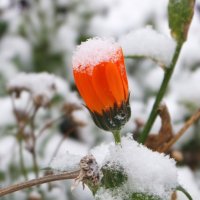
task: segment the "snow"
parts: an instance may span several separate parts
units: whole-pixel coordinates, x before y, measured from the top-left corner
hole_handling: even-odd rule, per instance
[[[149,91],[157,92],[160,86],[163,79],[164,74],[162,69],[157,67],[158,68],[154,68],[150,70],[149,71],[147,74],[145,81],[145,83],[147,87],[147,89],[151,90]]]
[[[103,166],[105,157],[106,157],[107,154],[108,156],[109,150],[109,145],[104,143],[102,143],[102,144],[98,146],[93,148],[93,149],[90,150],[90,152],[95,158],[97,162],[99,167],[101,168]]]
[[[5,98],[0,98],[1,111],[0,114],[0,127],[1,127],[12,124],[15,122],[15,118],[14,118],[12,105],[11,100],[9,97],[3,97]]]
[[[23,37],[17,36],[14,37],[14,36],[9,35],[5,37],[0,41],[0,54],[4,59],[11,60],[15,58],[19,58],[22,63],[28,65],[30,62],[32,58],[32,53],[30,43],[25,39]]]
[[[199,85],[200,81],[200,69],[195,70],[197,71],[191,72],[187,71],[183,72],[179,78],[175,80],[174,81],[172,86],[174,93],[175,95],[176,93],[177,100],[180,102],[189,102],[194,104],[199,107],[200,105],[200,89]]]
[[[188,66],[190,68],[194,66],[195,65],[200,63],[200,58],[198,53],[200,46],[200,39],[199,34],[200,36],[199,18],[199,14],[197,11],[194,15],[190,28],[187,41],[185,43],[180,56],[181,64],[181,70],[184,66],[187,70]]]
[[[1,138],[0,141],[0,171],[5,170],[5,171],[8,170],[9,163],[10,164],[13,160],[13,153],[16,151],[17,143],[14,137],[9,135],[5,138]],[[0,133],[1,135],[1,131]]]
[[[140,29],[132,31],[126,35],[121,37],[119,40],[119,42],[121,45],[125,55],[128,56],[143,56],[151,58],[166,66],[170,64],[175,48],[176,44],[174,40],[152,29],[151,27],[147,26],[147,27]]]
[[[166,18],[168,0],[155,0],[150,3],[149,4],[149,0],[141,0],[143,1],[135,0],[127,0],[123,1],[117,0],[110,0],[111,5],[107,6],[106,4],[105,6],[108,10],[106,15],[96,15],[92,20],[90,26],[89,33],[104,37],[115,36],[117,37],[133,29],[137,29],[144,26],[145,24],[150,23],[152,19],[156,26],[158,27],[162,24],[165,28],[161,27],[162,29],[166,29],[166,32],[169,32],[167,23]]]
[[[5,79],[8,80],[11,78],[12,78],[16,75],[17,71],[16,66],[11,62],[6,59],[4,59],[0,54],[0,75],[2,74]]]
[[[55,38],[52,42],[53,48],[54,51],[61,52],[66,52],[71,54],[72,49],[74,49],[76,45],[77,36],[77,32],[75,31],[73,27],[65,24],[66,25],[61,26],[58,30]],[[67,41],[69,42],[63,42],[66,38],[67,35]]]
[[[95,199],[98,200],[106,200],[104,199],[109,200],[124,200],[119,196],[113,196],[113,193],[109,190],[108,190],[101,188],[97,193],[95,196]]]
[[[9,7],[10,1],[8,0],[1,0],[0,3],[0,9],[5,9]]]
[[[62,139],[64,140],[63,142],[61,146],[60,144],[59,150],[57,153],[57,154],[54,159],[57,159],[57,157],[60,161],[60,165],[57,167],[57,170],[66,169],[68,165],[67,166],[68,160],[66,164],[66,158],[62,163],[62,159],[59,159],[60,158],[64,157],[66,155],[70,156],[71,155],[75,155],[80,157],[81,158],[88,154],[88,146],[80,142],[73,140],[69,138],[65,139],[65,141],[59,133],[55,133],[54,135],[45,147],[44,151],[45,159],[44,157],[41,161],[42,168],[45,168],[49,166],[49,163],[52,158],[52,156],[54,153],[55,149],[60,142],[61,138]],[[42,144],[41,142],[40,147]],[[38,145],[39,147],[39,144]]]
[[[99,38],[95,38],[89,39],[85,42],[81,43],[81,45],[79,45],[74,53],[72,61],[73,63],[73,68],[75,71],[79,71],[83,72],[88,69],[91,74],[93,68],[94,67],[100,63],[105,62],[113,62],[117,61],[120,55],[119,54],[120,48],[119,44],[115,43],[114,40],[110,39]]]
[[[38,74],[34,73],[27,74],[29,73],[20,73],[13,79],[8,83],[8,89],[9,91],[13,91],[17,90],[18,91],[22,91],[24,90],[29,92],[32,94],[34,101],[38,102],[38,98],[39,98],[41,102],[40,103],[45,106],[47,104],[48,104],[51,99],[55,93],[56,88],[55,81],[55,76],[47,73],[42,73]]]
[[[150,195],[160,196],[163,200],[168,199],[174,189],[178,185],[177,180],[177,171],[174,160],[163,154],[159,154],[158,152],[154,152],[144,146],[139,144],[133,140],[128,137],[123,137],[121,146],[116,146],[112,144],[105,146],[103,145],[91,151],[100,167],[108,162],[112,165],[114,163],[116,164],[116,168],[119,164],[123,168],[128,177],[127,183],[120,188],[118,192],[114,191],[113,195],[121,196],[119,194],[125,195],[128,193],[144,193]]]
[[[62,171],[73,171],[78,170],[80,169],[79,165],[80,159],[81,161],[82,156],[73,154],[70,154],[69,152],[65,152],[67,153],[61,154],[59,155],[54,158],[50,164],[50,167],[55,170]]]
[[[198,187],[197,186],[197,182],[196,184],[195,179],[192,171],[187,167],[181,167],[183,168],[178,168],[178,181],[183,188],[192,196],[193,200],[199,200],[200,195],[200,191]],[[177,191],[178,196],[177,200],[187,200],[187,198],[183,193],[178,191],[178,193]]]

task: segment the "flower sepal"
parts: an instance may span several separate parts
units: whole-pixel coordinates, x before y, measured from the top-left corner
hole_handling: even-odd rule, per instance
[[[102,114],[96,113],[98,112],[93,112],[88,108],[89,111],[96,125],[101,129],[112,132],[120,131],[121,129],[126,123],[129,119],[131,115],[131,111],[129,102],[129,98],[128,97],[127,101],[123,101],[121,105],[119,106],[116,104],[114,104],[114,106],[105,111],[103,110]]]

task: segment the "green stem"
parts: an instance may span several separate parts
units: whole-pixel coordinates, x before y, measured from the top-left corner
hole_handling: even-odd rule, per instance
[[[193,199],[189,193],[181,186],[179,186],[175,189],[182,192],[186,195],[189,200],[193,200]]]
[[[25,180],[28,180],[27,172],[25,167],[23,155],[23,150],[22,141],[19,141],[19,150],[20,164],[23,176],[24,176]]]
[[[33,148],[31,154],[32,152],[33,168],[34,172],[37,179],[39,176],[39,169],[37,161],[36,148],[36,143],[35,128],[35,117],[39,108],[39,107],[36,106],[34,109],[33,113],[30,119],[31,135],[32,136]]]
[[[169,67],[165,69],[165,73],[164,78],[162,82],[161,86],[158,92],[157,96],[150,114],[147,122],[143,130],[143,131],[140,136],[139,141],[140,143],[144,143],[145,142],[152,127],[154,123],[157,116],[158,106],[159,108],[160,103],[162,100],[166,91],[167,87],[172,75],[176,64],[183,44],[183,42],[179,42],[176,47],[176,49]]]
[[[120,132],[121,131],[117,130],[112,132],[114,137],[115,143],[116,145],[121,144],[121,137]]]

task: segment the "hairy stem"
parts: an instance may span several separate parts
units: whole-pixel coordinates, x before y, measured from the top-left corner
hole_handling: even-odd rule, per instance
[[[179,186],[175,189],[182,192],[183,192],[189,200],[193,200],[191,196],[182,186]]]
[[[176,47],[175,52],[173,56],[172,60],[169,67],[167,69],[166,67],[164,78],[162,82],[161,86],[158,92],[157,96],[150,114],[146,124],[143,130],[143,131],[140,136],[139,141],[139,142],[143,143],[145,142],[152,127],[154,123],[158,113],[158,108],[163,98],[166,91],[167,87],[172,75],[178,59],[179,55],[180,54],[183,43],[181,42],[182,43],[178,43]]]
[[[46,183],[56,181],[70,179],[74,179],[78,176],[80,171],[78,170],[79,171],[74,171],[74,172],[58,174],[50,175],[44,177],[38,178],[31,180],[20,183],[4,188],[0,189],[0,197],[13,193],[20,190],[26,189],[31,187],[40,185]]]
[[[112,132],[114,137],[115,143],[116,145],[121,144],[121,138],[120,131],[118,130],[116,131],[114,131]]]

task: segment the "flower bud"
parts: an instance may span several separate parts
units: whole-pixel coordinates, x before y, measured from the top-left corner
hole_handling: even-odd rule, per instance
[[[168,12],[169,26],[170,27],[172,36],[179,42],[183,42],[187,39],[187,35],[190,24],[193,16],[195,0],[169,0],[168,8]]]
[[[80,94],[84,100],[96,125],[100,128],[107,131],[112,131],[120,130],[123,125],[129,120],[131,112],[130,110],[128,84],[123,54],[121,47],[116,43],[111,40],[102,39],[98,38],[93,38],[95,39],[90,39],[83,43],[79,46],[74,54],[73,59],[73,71],[76,84]]]

